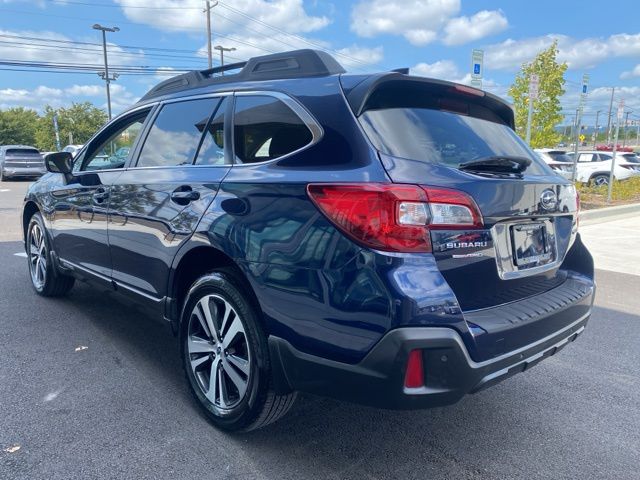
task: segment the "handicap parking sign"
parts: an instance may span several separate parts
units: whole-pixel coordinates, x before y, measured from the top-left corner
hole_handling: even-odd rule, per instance
[[[475,63],[473,68],[473,72],[475,75],[479,75],[480,73],[480,65],[479,63]]]

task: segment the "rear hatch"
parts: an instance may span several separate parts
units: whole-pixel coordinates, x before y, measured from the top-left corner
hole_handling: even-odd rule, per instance
[[[5,153],[5,167],[21,168],[36,169],[40,170],[44,168],[44,161],[42,156],[38,150],[34,148],[22,147],[18,147],[14,148],[8,148]]]
[[[476,228],[440,227],[430,230],[433,255],[442,274],[454,292],[467,319],[472,317],[471,313],[515,303],[558,287],[567,280],[567,272],[559,268],[576,234],[577,201],[575,190],[571,183],[554,173],[514,132],[512,109],[496,97],[474,89],[445,82],[401,75],[389,75],[370,85],[366,94],[358,93],[358,87],[346,90],[348,99],[364,131],[378,151],[384,167],[393,182],[424,185],[461,191],[473,198],[482,217],[482,225]],[[506,348],[513,348],[546,332],[527,332],[513,328],[512,337],[503,342]],[[486,324],[470,325],[472,331],[490,333],[496,326],[488,319]],[[474,315],[480,323],[491,316]],[[500,335],[503,340],[510,335],[502,331]],[[555,325],[548,328],[557,329],[562,327]]]

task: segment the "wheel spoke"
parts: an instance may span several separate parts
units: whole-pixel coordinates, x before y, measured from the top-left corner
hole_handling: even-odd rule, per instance
[[[222,408],[226,408],[229,404],[229,398],[226,385],[225,377],[223,374],[222,369],[219,368],[217,377],[218,377],[219,402]],[[224,365],[224,362],[221,362],[221,365]]]
[[[242,358],[235,355],[225,355],[228,362],[239,370],[248,377],[250,371],[249,364],[248,360]]]
[[[224,348],[228,348],[239,333],[244,333],[242,322],[238,316],[234,315],[234,317],[228,330],[224,337],[222,343]]]
[[[221,336],[224,336],[226,331],[228,327],[228,323],[229,319],[232,315],[232,313],[234,317],[236,316],[231,306],[228,302],[224,301],[225,308],[225,312],[221,323],[220,332]]]
[[[44,260],[42,257],[39,257],[38,262],[38,269],[40,273],[40,280],[43,281],[44,281],[46,274],[46,268]]]
[[[211,403],[215,403],[216,399],[218,395],[218,382],[217,380],[218,366],[220,362],[220,357],[216,357],[212,363],[210,369],[209,382],[209,386],[207,391],[205,395]]]
[[[200,310],[200,304],[197,304],[193,311],[193,315],[197,317],[200,324],[202,328],[205,333],[210,339],[214,340],[214,337],[212,336],[208,326],[204,317]]]
[[[238,391],[240,399],[243,397],[247,387],[247,380],[243,379],[228,363],[222,361],[222,367],[224,371],[236,387]]]
[[[205,318],[208,327],[213,339],[217,342],[219,341],[219,333],[214,319],[210,308],[210,304],[209,297],[205,297],[199,302],[202,308]],[[214,316],[218,312],[213,312]]]
[[[198,353],[210,353],[215,351],[215,346],[208,340],[203,339],[193,335],[188,337],[188,347],[189,353],[193,354]]]
[[[194,371],[195,373],[196,368],[203,364],[206,361],[210,358],[209,355],[204,355],[195,360],[191,360],[191,364],[192,368]]]
[[[33,240],[33,238],[30,245],[30,254],[33,255],[39,255],[40,253],[40,252],[37,246],[34,244]]]

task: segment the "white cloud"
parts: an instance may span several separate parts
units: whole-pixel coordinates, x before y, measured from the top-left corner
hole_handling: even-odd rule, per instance
[[[259,29],[265,28],[258,23],[251,21],[248,16],[291,33],[296,32],[311,32],[325,27],[331,22],[328,18],[308,15],[305,10],[303,0],[235,0],[227,5],[220,4],[212,9],[214,32],[229,32],[236,31],[246,25]],[[205,15],[203,11],[204,1],[198,0],[114,0],[121,6],[124,13],[130,20],[148,25],[162,30],[179,31],[196,31],[205,32]],[[237,14],[238,9],[245,15]]]
[[[444,30],[445,34],[443,42],[448,45],[462,45],[488,36],[505,30],[508,26],[508,22],[502,11],[491,11],[483,10],[470,17],[464,16],[451,19],[446,25]]]
[[[637,64],[631,71],[627,71],[623,72],[620,76],[621,79],[629,79],[635,77],[640,77],[640,64]]]
[[[351,30],[363,37],[372,37],[383,34],[402,35],[413,45],[424,46],[444,36],[443,43],[449,45],[459,45],[473,41],[504,30],[509,25],[505,15],[500,11],[483,10],[469,17],[465,16],[455,17],[460,11],[460,0],[360,0],[353,9],[351,15]]]
[[[449,19],[460,11],[460,0],[361,0],[353,9],[351,15],[351,30],[363,37],[372,37],[383,34],[403,35],[412,45],[425,45],[435,40],[437,33]]]
[[[41,85],[33,89],[16,89],[10,88],[0,89],[0,109],[5,109],[13,107],[25,107],[41,111],[46,104],[55,108],[72,105],[70,103],[91,100],[106,111],[105,85],[80,85],[76,84],[65,88],[57,88]],[[139,99],[120,84],[111,84],[112,102],[112,107],[115,112],[121,111],[136,102]]]
[[[411,74],[428,77],[437,78],[448,80],[452,80],[459,77],[460,75],[458,68],[454,62],[450,60],[441,60],[431,64],[425,63],[419,63],[410,69]]]
[[[353,68],[363,68],[363,67],[375,65],[381,62],[384,56],[383,47],[381,46],[370,48],[359,46],[355,44],[338,50],[336,51],[341,55],[336,55],[336,58],[342,65],[345,69],[349,70]]]
[[[614,34],[605,38],[588,38],[580,40],[559,34],[550,34],[543,36],[526,38],[519,40],[508,39],[501,43],[488,46],[485,50],[485,65],[487,69],[516,70],[521,64],[531,61],[538,53],[547,48],[557,39],[559,51],[558,57],[559,61],[566,61],[570,69],[581,69],[592,68],[607,59],[614,57],[636,57],[640,55],[640,34]]]

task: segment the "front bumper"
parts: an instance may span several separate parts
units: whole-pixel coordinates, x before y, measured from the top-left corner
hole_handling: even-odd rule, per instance
[[[269,337],[275,389],[282,392],[293,390],[307,392],[376,407],[394,409],[414,409],[441,406],[454,403],[467,393],[474,393],[497,383],[515,374],[526,370],[552,355],[577,338],[584,330],[591,312],[587,313],[562,329],[546,337],[515,350],[483,362],[476,362],[472,359],[459,334],[454,329],[435,327],[417,327],[399,328],[386,334],[360,363],[353,365],[328,360],[298,351],[282,338]],[[425,387],[410,389],[404,387],[404,376],[409,353],[415,349],[422,349],[425,374]]]

